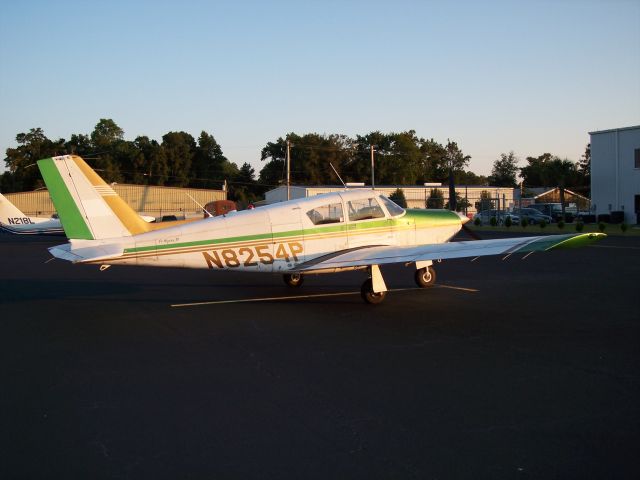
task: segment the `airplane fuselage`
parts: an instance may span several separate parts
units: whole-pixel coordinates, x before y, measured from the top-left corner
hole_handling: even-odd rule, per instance
[[[407,210],[394,216],[384,205],[376,207],[378,217],[356,219],[351,212],[353,203],[369,202],[375,198],[377,203],[380,194],[350,191],[296,200],[217,217],[118,240],[123,254],[91,261],[90,263],[142,265],[147,266],[197,268],[276,273],[285,272],[313,259],[341,251],[375,245],[396,246],[443,243],[451,239],[461,228],[461,219],[456,213],[445,210]],[[314,211],[328,212],[327,205],[342,210],[342,215],[332,219],[328,223],[314,222]],[[109,240],[91,241],[93,247],[98,243],[113,246]],[[82,248],[84,241],[71,241],[75,248]]]

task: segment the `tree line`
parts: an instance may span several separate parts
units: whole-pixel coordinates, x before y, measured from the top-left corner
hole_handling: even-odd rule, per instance
[[[397,133],[384,133],[377,131],[353,137],[339,134],[290,133],[266,144],[260,153],[264,165],[257,177],[253,168],[248,162],[239,167],[227,159],[213,135],[203,131],[197,139],[185,132],[167,132],[159,142],[146,136],[138,136],[132,141],[124,139],[124,132],[112,119],[101,119],[90,134],[72,134],[69,139],[50,140],[40,127],[16,135],[17,148],[7,148],[5,162],[8,171],[0,176],[0,189],[4,192],[33,190],[44,186],[35,162],[39,159],[62,154],[76,154],[82,156],[108,182],[203,188],[220,188],[227,182],[229,198],[245,203],[259,199],[266,190],[282,183],[285,176],[286,151],[289,143],[292,183],[313,185],[340,183],[331,165],[345,182],[369,182],[371,175],[371,146],[374,145],[376,185],[420,185],[426,182],[449,183],[451,178],[457,185],[486,185],[516,187],[519,175],[527,186],[585,187],[589,184],[590,153],[588,146],[579,164],[546,153],[538,157],[526,157],[526,167],[520,168],[513,152],[502,154],[494,163],[490,177],[478,175],[468,169],[471,157],[463,153],[456,142],[449,140],[444,144],[417,136],[414,130]]]

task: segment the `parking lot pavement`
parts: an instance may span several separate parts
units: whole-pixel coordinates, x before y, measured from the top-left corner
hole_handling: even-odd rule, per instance
[[[95,266],[76,266],[50,259],[45,247],[63,242],[60,238],[0,236],[0,478],[456,478],[636,478],[640,420],[639,306],[640,248],[639,238],[611,237],[592,247],[530,255],[527,259],[490,257],[436,263],[440,288],[415,290],[411,267],[383,267],[386,282],[394,290],[380,306],[365,305],[357,294],[364,275],[359,272],[308,278],[301,290],[287,290],[280,277],[190,270],[113,267],[101,273]],[[235,301],[300,296],[307,297],[241,302]]]

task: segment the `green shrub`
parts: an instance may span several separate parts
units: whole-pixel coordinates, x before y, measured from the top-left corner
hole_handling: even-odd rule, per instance
[[[474,221],[474,225],[479,226],[481,225],[481,221],[479,217],[476,217]]]
[[[584,223],[582,222],[576,222],[575,227],[576,231],[581,232],[583,231],[584,227]]]
[[[598,226],[598,229],[601,231],[599,232],[604,232],[606,228],[606,224],[604,222],[600,222]]]
[[[402,189],[398,188],[389,196],[389,199],[393,201],[398,205],[404,208],[407,208],[407,204],[405,195]]]
[[[628,228],[628,224],[624,223],[622,223],[620,227],[623,233],[625,233],[626,232]]]
[[[504,226],[507,227],[507,228],[512,226],[512,220],[510,216],[507,216],[504,222]]]
[[[541,220],[539,224],[540,228],[543,229],[546,227],[547,223],[545,220]]]
[[[559,220],[557,223],[557,225],[559,229],[563,229],[565,225],[565,222],[563,220]]]
[[[497,225],[497,221],[496,217],[491,217],[490,221],[490,225],[495,227]]]
[[[527,218],[526,217],[522,217],[520,221],[520,225],[524,228],[526,228],[527,227],[529,223]]]

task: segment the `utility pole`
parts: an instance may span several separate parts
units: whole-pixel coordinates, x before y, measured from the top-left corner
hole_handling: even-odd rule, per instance
[[[290,200],[290,142],[291,141],[287,140],[286,169],[286,177],[287,197],[287,201]]]
[[[371,177],[372,190],[375,190],[375,183],[374,164],[374,145],[370,145],[371,161],[371,173],[372,179]]]

